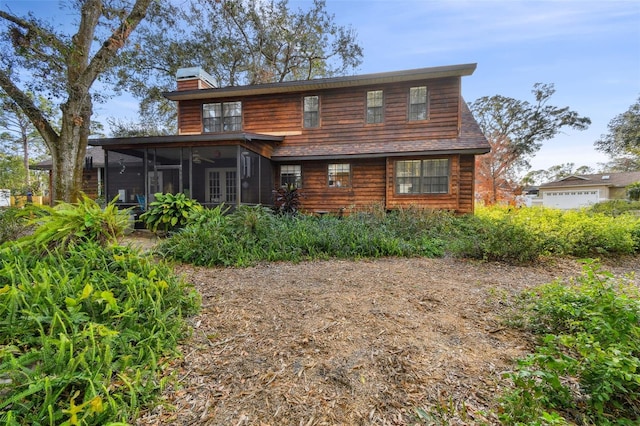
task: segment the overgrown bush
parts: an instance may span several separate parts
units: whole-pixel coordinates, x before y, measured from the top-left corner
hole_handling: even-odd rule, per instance
[[[0,244],[1,244],[7,241],[12,241],[29,234],[32,232],[32,227],[28,225],[27,221],[29,216],[24,209],[12,207],[7,208],[0,208]]]
[[[167,365],[176,355],[177,342],[188,330],[183,317],[195,313],[199,304],[197,292],[173,274],[169,266],[129,248],[108,244],[117,233],[119,214],[108,209],[99,214],[86,199],[74,206],[67,204],[52,210],[40,220],[41,225],[32,236],[0,246],[0,425],[96,425],[132,421],[141,408],[153,401],[167,379],[163,377]]]
[[[465,216],[458,219],[455,226],[455,235],[450,241],[447,247],[450,252],[456,256],[489,261],[501,261],[521,264],[535,262],[543,252],[543,245],[539,237],[525,226],[519,223],[508,216],[493,218],[485,216]]]
[[[606,215],[615,217],[628,212],[640,212],[640,201],[631,201],[618,199],[616,200],[611,200],[597,203],[587,209],[587,211],[595,213],[601,213]]]
[[[113,201],[104,208],[82,193],[80,199],[77,203],[70,203],[62,202],[53,207],[43,206],[31,207],[30,213],[34,216],[28,223],[36,228],[33,233],[19,240],[16,244],[36,250],[50,250],[57,247],[64,248],[70,245],[86,242],[96,242],[102,245],[116,242],[118,237],[122,236],[128,225],[128,211],[119,209]]]
[[[605,256],[634,253],[637,247],[633,235],[638,226],[640,218],[632,215],[622,215],[615,218],[601,213],[593,213],[587,210],[576,211],[572,210],[567,211],[545,208],[532,208],[510,209],[498,207],[479,208],[475,214],[480,218],[485,218],[497,223],[505,221],[509,221],[516,226],[522,227],[535,236],[542,254],[547,255],[574,256],[582,257],[587,256]]]
[[[156,193],[152,202],[148,206],[148,210],[143,213],[139,218],[147,228],[154,232],[160,231],[167,232],[178,229],[186,225],[190,221],[193,214],[202,210],[202,206],[195,200],[188,197],[183,193],[171,194]]]
[[[425,230],[416,225],[409,230],[403,229],[402,222],[407,223],[409,219],[392,214],[373,217],[363,213],[340,218],[329,215],[320,218],[306,215],[289,216],[276,216],[262,206],[241,206],[230,214],[221,216],[211,223],[204,221],[186,227],[158,246],[158,253],[176,260],[205,266],[222,265],[244,266],[261,261],[296,261],[334,257],[345,258],[369,258],[385,256],[439,256],[443,254],[444,240],[432,236],[429,228],[435,220],[426,220],[423,224]]]
[[[583,275],[570,285],[556,282],[525,292],[518,308],[519,315],[524,314],[524,327],[540,336],[539,345],[533,354],[519,361],[517,370],[507,375],[516,387],[502,397],[502,420],[509,424],[550,424],[551,419],[563,425],[565,420],[576,424],[621,425],[637,424],[640,419],[640,293],[637,287],[623,280],[617,280],[594,263],[587,263]]]

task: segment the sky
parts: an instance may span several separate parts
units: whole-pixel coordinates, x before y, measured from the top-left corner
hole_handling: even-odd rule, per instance
[[[500,95],[534,103],[532,90],[535,83],[554,84],[556,92],[549,101],[551,105],[570,108],[593,122],[587,131],[566,130],[551,140],[545,141],[542,148],[531,161],[533,171],[565,163],[595,167],[609,159],[594,149],[594,142],[608,131],[608,122],[625,111],[640,98],[640,0],[521,0],[326,0],[326,8],[338,25],[353,27],[364,52],[363,61],[356,74],[396,71],[427,67],[477,63],[476,72],[462,79],[462,95],[468,103],[484,96]],[[129,97],[113,99],[106,105],[96,105],[97,119],[105,123],[107,117],[131,118],[137,115],[137,103]],[[0,0],[1,7],[9,6],[15,13],[26,9],[54,15],[59,12],[58,0]],[[308,9],[312,0],[289,0],[290,8]]]

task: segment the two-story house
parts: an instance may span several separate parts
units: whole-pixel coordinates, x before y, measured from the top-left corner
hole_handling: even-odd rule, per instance
[[[148,203],[156,192],[183,192],[207,206],[221,204],[273,204],[273,189],[292,183],[301,188],[303,209],[310,212],[336,212],[378,203],[389,209],[410,206],[419,206],[465,213],[472,212],[474,203],[474,157],[491,149],[461,95],[461,78],[475,72],[475,63],[343,77],[218,88],[207,73],[198,68],[181,69],[177,75],[177,90],[163,95],[178,104],[178,135],[171,136],[96,139],[89,143],[106,149],[106,199],[118,196],[123,206]]]

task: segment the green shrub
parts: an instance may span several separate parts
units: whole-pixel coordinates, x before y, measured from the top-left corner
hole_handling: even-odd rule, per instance
[[[535,262],[543,252],[542,243],[536,234],[532,233],[528,228],[509,217],[495,218],[469,215],[459,218],[456,222],[456,236],[447,244],[447,249],[456,256],[491,261],[501,261],[520,264]]]
[[[617,216],[626,213],[630,211],[640,211],[640,201],[631,201],[618,199],[616,200],[611,200],[597,203],[587,209],[587,211],[595,213],[601,213],[610,216]]]
[[[28,210],[12,207],[7,208],[0,208],[0,244],[9,241],[13,241],[19,238],[27,235],[31,233],[34,227],[28,225],[27,220],[29,215],[24,213]]]
[[[114,201],[108,204],[104,209],[98,204],[83,193],[78,203],[69,203],[61,202],[52,208],[47,206],[33,207],[31,211],[35,217],[28,223],[37,227],[32,234],[19,240],[18,244],[31,247],[36,250],[51,249],[58,247],[63,248],[74,244],[88,242],[96,242],[102,245],[116,242],[118,237],[122,236],[128,225],[129,213],[125,210],[119,210]]]
[[[180,228],[186,225],[190,221],[193,214],[202,210],[202,206],[195,200],[188,197],[183,193],[171,194],[156,193],[154,196],[155,200],[149,203],[148,210],[143,213],[139,219],[144,223],[146,227],[154,232],[161,231],[169,232]]]
[[[587,263],[583,275],[570,285],[555,282],[524,293],[518,312],[525,312],[526,328],[541,336],[540,343],[535,352],[519,362],[517,370],[508,375],[516,387],[502,398],[503,420],[513,424],[543,424],[544,416],[561,415],[568,421],[584,424],[617,424],[621,425],[634,424],[640,417],[640,293],[637,287],[623,280],[615,280],[610,273],[602,271],[597,264]]]
[[[174,275],[169,267],[128,248],[113,246],[105,247],[89,240],[40,254],[9,244],[0,251],[0,407],[0,422],[9,425],[38,424],[75,424],[100,425],[115,421],[124,422],[133,420],[141,409],[155,398],[165,381],[162,376],[168,362],[175,357],[177,342],[188,331],[182,316],[195,314],[198,304],[197,294]]]

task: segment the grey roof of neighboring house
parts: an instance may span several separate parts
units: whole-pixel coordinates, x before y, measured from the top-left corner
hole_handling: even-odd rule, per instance
[[[476,63],[423,68],[399,71],[326,78],[268,83],[243,86],[231,86],[222,88],[175,91],[162,93],[166,98],[172,100],[211,99],[233,96],[243,96],[282,93],[291,93],[305,91],[364,86],[368,85],[451,77],[458,77],[472,75],[478,65]]]
[[[540,185],[540,189],[576,187],[595,186],[618,187],[623,187],[636,182],[640,182],[640,171],[636,172],[606,173],[597,174],[579,175],[572,175],[556,181],[545,183]]]
[[[97,168],[104,167],[105,163],[105,156],[104,151],[102,147],[94,146],[88,146],[85,157],[92,157],[92,167]],[[31,167],[38,170],[52,170],[52,159],[50,158],[40,162]]]

